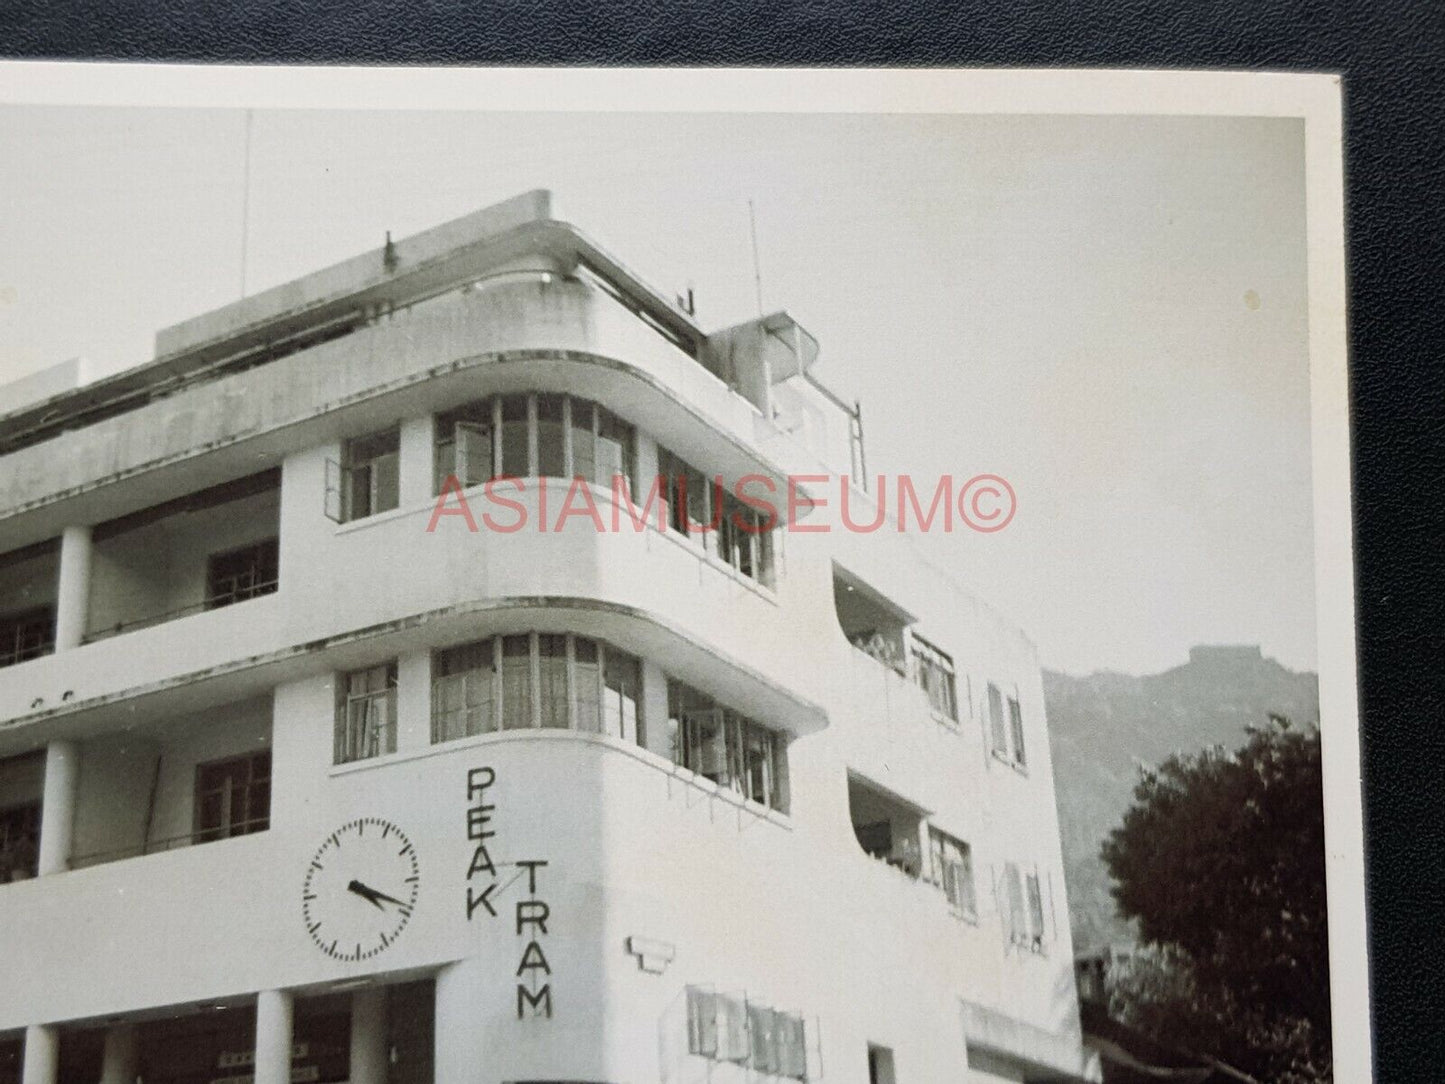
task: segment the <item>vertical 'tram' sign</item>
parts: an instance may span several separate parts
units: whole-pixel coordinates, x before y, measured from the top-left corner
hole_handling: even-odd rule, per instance
[[[479,911],[491,919],[498,916],[495,898],[526,877],[526,898],[517,900],[514,907],[516,937],[527,939],[516,972],[516,1017],[552,1017],[551,968],[543,947],[551,912],[548,903],[538,895],[538,871],[549,865],[546,860],[531,859],[500,863],[517,867],[519,872],[504,884],[499,883],[498,864],[491,854],[491,846],[498,834],[492,826],[497,807],[488,791],[496,784],[496,771],[488,765],[469,770],[467,780],[467,837],[472,849],[466,880],[466,916],[470,922]]]

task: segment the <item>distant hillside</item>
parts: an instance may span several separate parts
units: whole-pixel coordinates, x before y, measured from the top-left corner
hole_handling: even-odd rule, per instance
[[[1043,674],[1075,949],[1079,951],[1133,938],[1133,932],[1115,914],[1108,873],[1098,855],[1101,844],[1131,803],[1138,763],[1157,765],[1174,752],[1193,752],[1218,743],[1233,748],[1243,743],[1246,725],[1265,722],[1272,712],[1302,723],[1318,720],[1318,688],[1315,674],[1293,672],[1262,656],[1258,647],[1200,647],[1190,650],[1190,662],[1160,674],[1138,677],[1106,672],[1079,678],[1046,670]]]

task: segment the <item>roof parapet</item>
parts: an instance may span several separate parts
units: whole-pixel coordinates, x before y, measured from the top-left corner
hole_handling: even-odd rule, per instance
[[[408,270],[423,267],[464,248],[483,243],[522,225],[552,219],[552,192],[538,188],[395,242],[389,240],[378,248],[158,331],[155,340],[155,353],[158,358],[182,352],[238,333],[372,290]]]

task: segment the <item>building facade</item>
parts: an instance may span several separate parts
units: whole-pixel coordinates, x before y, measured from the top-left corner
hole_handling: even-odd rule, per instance
[[[836,1081],[840,1083],[1097,1080],[1080,1031],[1040,670],[1029,640],[923,560],[908,532],[860,529],[881,505],[863,483],[860,417],[813,376],[817,343],[784,312],[711,333],[569,224],[535,191],[159,332],[154,361],[116,376],[5,407],[0,422],[0,882],[0,1081],[170,1084]]]

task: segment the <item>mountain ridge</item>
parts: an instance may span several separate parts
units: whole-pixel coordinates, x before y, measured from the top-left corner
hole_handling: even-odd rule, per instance
[[[1043,678],[1075,952],[1084,952],[1136,939],[1135,930],[1115,913],[1108,873],[1099,855],[1100,845],[1130,807],[1140,765],[1154,766],[1176,753],[1195,753],[1215,745],[1236,748],[1245,742],[1248,726],[1265,724],[1273,713],[1301,723],[1318,721],[1318,680],[1312,671],[1291,671],[1253,645],[1202,645],[1192,648],[1187,662],[1158,673],[1138,676],[1106,670],[1079,677],[1045,669]]]

